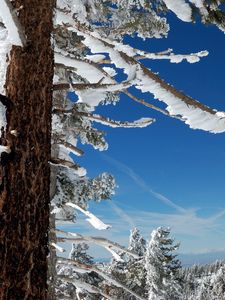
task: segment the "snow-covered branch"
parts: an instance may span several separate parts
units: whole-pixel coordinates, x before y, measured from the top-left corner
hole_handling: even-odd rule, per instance
[[[190,63],[195,63],[199,61],[201,57],[204,57],[208,55],[208,51],[204,50],[199,52],[187,54],[176,54],[172,53],[168,54],[155,53],[151,53],[139,51],[136,52],[140,55],[135,57],[136,60],[146,59],[161,60],[170,60],[171,63],[179,63],[185,60]]]
[[[93,285],[91,285],[86,282],[82,280],[79,280],[75,278],[71,278],[66,275],[58,275],[57,278],[65,282],[68,282],[74,284],[76,288],[83,290],[84,290],[90,293],[94,293],[102,295],[104,297],[109,300],[117,300],[117,299],[106,294],[103,291],[97,287]]]
[[[83,90],[87,89],[96,91],[97,90],[101,90],[114,92],[118,92],[132,85],[134,83],[131,81],[124,81],[126,82],[116,83],[107,84],[95,83],[74,83],[76,84],[61,83],[55,84],[53,88],[55,91],[60,90],[67,90],[71,88],[72,87],[75,91],[79,90]]]
[[[134,95],[127,90],[126,90],[122,92],[128,96],[128,97],[136,102],[141,104],[147,107],[157,111],[167,116],[181,120],[182,120],[182,118],[178,116],[169,114],[169,112],[154,105],[145,101]]]
[[[167,109],[170,114],[173,115],[181,116],[184,122],[194,129],[200,129],[216,133],[225,132],[225,112],[218,112],[182,93],[167,83],[142,64],[136,61],[133,57],[128,55],[123,49],[118,50],[115,45],[111,44],[108,40],[103,39],[95,33],[82,29],[82,30],[75,27],[75,31],[80,35],[84,37],[83,43],[94,53],[108,52],[110,57],[110,58],[117,68],[122,68],[129,78],[133,72],[136,72],[136,79],[137,81],[136,88],[140,89],[143,93],[148,92],[153,94],[155,98],[167,104]]]
[[[58,234],[62,234],[68,236],[66,237],[57,237],[57,241],[60,242],[68,242],[75,243],[83,241],[87,243],[93,243],[99,245],[103,247],[108,247],[113,248],[128,254],[137,259],[141,258],[140,257],[140,256],[121,245],[115,242],[109,240],[105,238],[101,237],[84,236],[80,234],[72,233],[59,230],[58,229],[54,231]]]
[[[55,243],[52,242],[50,245],[51,246],[57,250],[62,253],[66,251],[65,249],[59,246]]]
[[[85,112],[80,112],[76,111],[76,113],[74,109],[66,110],[60,109],[56,109],[58,108],[54,109],[54,113],[71,113],[75,112],[76,114],[87,118],[90,120],[100,123],[104,125],[110,126],[114,128],[141,128],[146,127],[150,125],[154,122],[155,122],[155,119],[149,118],[142,118],[138,120],[132,122],[124,121],[118,121],[107,118],[104,117],[96,114],[93,114]]]
[[[104,279],[117,287],[124,289],[124,290],[137,298],[137,299],[142,300],[147,300],[131,290],[120,282],[115,279],[111,277],[107,274],[95,266],[91,265],[87,265],[83,263],[65,258],[61,257],[59,257],[57,263],[59,264],[63,264],[74,265],[76,268],[77,273],[80,268],[81,272],[94,272],[104,278]]]
[[[75,173],[80,176],[85,176],[86,173],[84,168],[81,167],[70,161],[64,160],[65,159],[55,158],[51,158],[50,163],[50,164],[61,167],[68,168],[74,170]]]
[[[149,118],[142,118],[138,120],[132,122],[124,121],[126,122],[112,120],[96,114],[94,114],[83,112],[78,112],[77,114],[88,118],[89,119],[96,122],[116,128],[141,128],[146,127],[155,122],[155,119]]]
[[[110,228],[112,226],[107,224],[106,224],[103,222],[98,218],[90,212],[81,208],[81,207],[73,203],[69,202],[65,205],[75,208],[77,210],[78,210],[88,217],[86,220],[95,228],[99,230],[105,230]]]
[[[26,43],[26,39],[23,28],[22,27],[19,21],[16,11],[9,0],[1,0],[0,3],[0,15],[9,33],[9,38],[13,45],[21,46],[24,47]]]
[[[81,156],[84,154],[84,151],[69,143],[65,141],[60,139],[58,142],[60,144],[61,144],[70,150],[72,150],[70,151],[76,154],[76,155]]]

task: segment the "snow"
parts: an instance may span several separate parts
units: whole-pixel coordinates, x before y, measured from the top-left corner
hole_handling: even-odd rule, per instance
[[[132,122],[124,121],[126,122],[112,120],[108,118],[105,118],[99,115],[95,114],[88,116],[88,118],[93,121],[94,121],[103,125],[109,126],[113,128],[143,128],[148,126],[155,122],[155,119],[149,118],[141,118]]]
[[[6,115],[6,108],[0,101],[0,128],[4,127],[5,129],[7,124]]]
[[[96,63],[100,62],[105,59],[105,55],[99,54],[95,55],[86,55],[85,58],[86,59]]]
[[[197,107],[198,102],[196,102],[196,106],[191,104],[187,104],[179,98],[174,95],[171,91],[162,87],[159,82],[156,81],[148,76],[144,74],[143,70],[139,68],[137,77],[140,81],[136,88],[140,89],[143,92],[149,92],[153,94],[155,98],[167,104],[167,109],[171,115],[179,115],[183,117],[184,122],[194,129],[200,129],[214,133],[218,133],[225,132],[225,117],[221,118],[221,114],[212,113]]]
[[[0,157],[3,152],[10,153],[11,151],[10,147],[8,146],[4,146],[0,145]]]
[[[201,14],[206,17],[208,16],[208,12],[204,5],[203,0],[189,0],[190,2],[194,4],[197,8],[199,8]]]
[[[55,53],[55,63],[63,64],[64,65],[69,67],[73,67],[76,71],[76,73],[87,80],[91,83],[96,83],[100,81],[104,76],[103,77],[103,72],[91,64],[91,62],[85,61],[80,60],[75,58],[66,57],[59,53]],[[114,83],[112,79],[108,78],[105,77],[102,81],[102,83]]]
[[[113,249],[112,250],[110,246],[105,246],[105,249],[111,253],[115,260],[120,262],[124,262],[124,261],[120,256],[118,253],[116,253]]]
[[[104,223],[98,218],[90,212],[86,210],[83,209],[77,205],[73,203],[69,202],[65,204],[68,206],[70,206],[78,210],[88,217],[86,220],[95,228],[99,230],[105,230],[110,228],[111,226]]]
[[[111,76],[112,77],[117,75],[117,72],[115,71],[116,70],[110,67],[103,67],[103,70],[109,74],[109,76]]]
[[[191,8],[189,4],[184,1],[186,0],[164,0],[164,2],[169,10],[173,11],[177,16],[177,17],[183,21],[187,22],[191,22],[192,21],[191,16],[192,16],[192,12]]]
[[[6,29],[0,27],[0,94],[5,94],[5,88],[4,88],[6,76],[6,71],[8,63],[7,60],[7,55],[8,57],[11,49],[11,43],[9,42]]]
[[[13,8],[10,1],[8,0],[1,0],[0,3],[0,15],[3,20],[3,22],[5,25],[9,33],[9,38],[13,45],[22,46],[24,46],[25,42],[25,39],[23,34],[22,32],[20,27],[19,29],[19,24],[16,13],[13,9]]]
[[[60,252],[62,253],[66,251],[65,249],[61,247],[54,243],[52,243],[50,244]]]

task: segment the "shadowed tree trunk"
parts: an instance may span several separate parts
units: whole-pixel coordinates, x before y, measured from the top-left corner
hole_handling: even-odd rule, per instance
[[[50,158],[51,136],[52,79],[53,75],[53,53],[51,45],[51,41],[53,9],[55,5],[55,0],[16,0],[11,3],[17,8],[22,7],[19,12],[19,19],[27,37],[27,44],[25,48],[13,47],[11,53],[11,57],[7,72],[6,89],[8,97],[12,100],[13,104],[8,111],[7,116],[8,125],[6,131],[2,137],[2,144],[10,144],[13,151],[9,162],[0,167],[2,176],[0,184],[0,293],[0,299],[18,300],[27,299],[47,299],[47,271],[48,239],[50,190],[50,168],[48,162]],[[10,135],[10,130],[17,130],[18,136]]]

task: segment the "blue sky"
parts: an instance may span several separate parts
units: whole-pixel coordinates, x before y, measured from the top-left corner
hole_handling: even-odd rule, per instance
[[[91,204],[90,209],[107,223],[112,224],[113,228],[102,235],[126,245],[128,240],[129,230],[134,226],[138,227],[147,239],[152,230],[159,226],[170,226],[175,239],[181,242],[180,252],[189,255],[199,255],[192,260],[201,262],[200,254],[204,255],[204,259],[224,258],[225,248],[225,134],[212,134],[198,130],[192,130],[188,126],[177,120],[169,118],[136,103],[122,95],[119,105],[113,106],[105,106],[97,109],[97,113],[119,120],[133,120],[143,117],[153,117],[157,119],[153,125],[142,129],[114,129],[107,127],[97,126],[107,132],[107,140],[110,148],[105,152],[98,152],[85,145],[85,156],[79,159],[79,163],[87,168],[89,177],[95,176],[104,171],[110,172],[115,176],[118,186],[116,193],[112,200],[99,204]],[[186,62],[178,64],[172,64],[166,61],[144,61],[145,65],[149,67],[172,85],[201,102],[219,110],[225,110],[225,35],[214,26],[206,26],[181,22],[171,14],[170,19],[171,29],[167,39],[154,39],[143,41],[137,38],[125,40],[135,47],[152,52],[173,48],[174,53],[190,53],[208,49],[209,55],[201,59],[200,63],[190,64]],[[103,234],[90,228],[80,215],[80,220],[74,229],[84,231],[88,234],[97,235]],[[159,104],[151,95],[144,94],[145,101]]]

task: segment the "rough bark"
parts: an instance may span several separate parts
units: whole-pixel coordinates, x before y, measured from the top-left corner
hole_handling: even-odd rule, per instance
[[[13,103],[7,114],[8,127],[2,138],[2,144],[11,144],[12,154],[9,161],[0,167],[2,175],[0,189],[0,260],[1,264],[0,277],[0,300],[29,299],[47,299],[47,266],[50,188],[50,168],[48,162],[50,158],[51,136],[52,77],[53,73],[53,53],[51,45],[51,40],[53,9],[55,5],[55,0],[16,0],[11,3],[17,8],[22,7],[19,12],[19,20],[24,28],[27,39],[27,44],[25,48],[13,47],[7,73],[6,89],[7,95]],[[12,129],[17,130],[18,138],[9,134]]]

